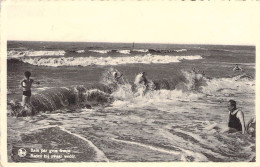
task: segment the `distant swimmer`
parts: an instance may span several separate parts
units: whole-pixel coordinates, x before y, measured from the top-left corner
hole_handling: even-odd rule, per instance
[[[28,71],[27,71],[23,74],[25,75],[25,79],[21,81],[21,85],[23,89],[22,104],[23,107],[27,107],[28,105],[31,106],[31,99],[30,101],[31,93],[31,89],[32,83],[40,84],[40,82],[34,82],[34,80],[32,79],[30,79],[31,73]]]
[[[192,70],[192,72],[197,73],[195,67],[193,67]]]
[[[236,65],[237,66],[233,68],[233,71],[242,71],[242,68],[239,67],[237,63]]]
[[[118,82],[119,82],[119,79],[124,75],[122,74],[119,75],[117,72],[113,72],[113,76],[115,81]]]
[[[237,109],[236,106],[236,101],[232,100],[229,100],[228,105],[229,114],[228,121],[228,127],[234,129],[236,129],[238,131],[242,131],[242,134],[245,134],[245,127],[244,116],[243,112]]]

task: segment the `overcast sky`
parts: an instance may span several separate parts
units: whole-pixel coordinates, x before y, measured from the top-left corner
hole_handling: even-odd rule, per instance
[[[7,3],[7,40],[26,40],[49,41],[73,41],[96,42],[135,42],[170,43],[211,44],[239,44],[254,45],[257,37],[256,30],[260,28],[260,23],[259,2],[224,2],[220,3],[204,2],[149,1],[140,2],[122,1],[101,2],[93,1],[81,1],[63,2],[59,1],[45,2],[40,1],[36,2],[28,1],[23,2],[15,0]]]

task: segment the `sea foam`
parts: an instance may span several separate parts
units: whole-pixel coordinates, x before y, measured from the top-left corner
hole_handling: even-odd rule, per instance
[[[8,58],[15,58],[26,57],[26,56],[30,57],[45,56],[63,56],[65,55],[65,51],[61,50],[53,51],[16,51],[12,50],[7,52]]]
[[[117,52],[121,53],[122,54],[130,54],[130,50],[118,50]]]
[[[89,50],[89,51],[98,53],[105,54],[111,51],[112,50]]]
[[[75,52],[79,53],[84,53],[86,51],[84,50],[79,50]]]
[[[148,51],[148,49],[133,49],[133,51],[145,53],[149,52]]]
[[[137,56],[115,57],[67,57],[37,58],[23,58],[22,60],[23,62],[35,65],[42,66],[51,66],[55,67],[60,66],[81,66],[102,65],[111,65],[130,64],[135,64],[139,63],[146,64],[150,64],[154,63],[163,64],[176,62],[180,62],[182,60],[194,60],[201,59],[203,58],[199,55],[181,56],[174,56],[164,55],[166,56],[158,55],[147,54],[143,56]]]

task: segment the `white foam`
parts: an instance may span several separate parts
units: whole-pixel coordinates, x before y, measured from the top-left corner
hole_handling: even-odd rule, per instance
[[[90,141],[83,137],[77,134],[73,133],[69,131],[63,127],[59,127],[61,130],[75,136],[83,140],[89,144],[89,146],[93,148],[97,154],[97,159],[98,161],[102,161],[106,160],[104,161],[109,162],[108,158],[105,156],[104,152],[103,152],[98,148]]]
[[[179,50],[175,50],[173,51],[180,52],[184,52],[188,50],[186,49],[177,49]]]
[[[181,161],[187,161],[188,158],[185,157],[191,156],[195,158],[195,161],[206,161],[208,160],[207,157],[200,153],[196,152],[195,152],[188,150],[175,146],[173,147],[175,147],[181,150],[182,151],[177,151],[169,150],[158,147],[153,146],[141,143],[133,141],[128,141],[122,140],[111,138],[111,139],[115,141],[120,142],[127,144],[135,145],[146,148],[151,150],[156,151],[163,153],[174,155],[180,155]]]
[[[44,66],[55,66],[53,67],[62,66],[79,66],[104,65],[111,65],[130,64],[134,64],[138,63],[147,64],[158,63],[158,64],[162,63],[166,64],[167,63],[179,62],[182,60],[194,60],[201,59],[203,58],[199,55],[181,56],[171,56],[167,55],[165,56],[157,55],[147,54],[143,56],[136,56],[116,57],[72,57],[52,58],[25,58],[22,60],[23,62],[35,65]]]
[[[53,51],[16,51],[12,50],[7,52],[8,58],[18,58],[27,56],[30,57],[45,56],[63,56],[65,55],[65,51],[61,50]]]
[[[79,50],[75,52],[79,53],[84,53],[86,51],[84,50]]]
[[[203,87],[202,88],[203,93],[208,94],[214,95],[215,96],[228,94],[233,93],[254,93],[255,89],[255,81],[251,80],[247,78],[241,78],[241,76],[235,76],[237,77],[229,78],[222,78],[207,80],[207,86]]]
[[[122,54],[130,54],[130,50],[118,50],[117,52],[121,53]]]
[[[105,54],[111,51],[112,50],[89,50],[89,51],[98,53]]]
[[[133,49],[133,51],[145,53],[149,52],[148,51],[148,49]]]
[[[141,143],[130,141],[121,140],[112,138],[110,139],[118,142],[121,142],[127,144],[135,145],[150,149],[151,150],[157,151],[160,152],[169,154],[174,155],[180,155],[180,152],[175,151],[171,150],[161,149],[163,148],[156,147],[149,145],[148,145]]]
[[[133,93],[131,89],[131,85],[129,86],[125,85],[124,87],[120,86],[117,90],[117,91],[113,92],[112,95],[115,100],[111,105],[114,108],[120,108],[120,109],[124,108],[128,110],[129,109],[137,109],[148,108],[153,107],[162,111],[169,112],[181,112],[184,110],[172,110],[173,106],[180,104],[182,100],[183,101],[197,100],[198,98],[202,96],[201,94],[197,93],[184,93],[180,90],[159,90],[149,91],[145,94],[143,94]]]

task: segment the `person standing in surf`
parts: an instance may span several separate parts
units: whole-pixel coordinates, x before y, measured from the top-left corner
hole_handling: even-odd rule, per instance
[[[32,79],[30,79],[31,73],[28,71],[27,71],[23,74],[25,75],[25,79],[21,81],[21,85],[23,89],[22,104],[23,107],[30,107],[31,105],[31,98],[30,100],[31,94],[31,89],[32,83],[35,81]],[[36,84],[40,84],[39,82],[35,82]]]
[[[132,90],[135,92],[139,92],[140,95],[144,95],[148,90],[149,83],[146,77],[146,73],[144,72],[142,72],[138,74],[135,79],[134,84],[132,87]]]
[[[229,115],[228,119],[229,117],[228,126],[229,128],[236,129],[238,131],[242,131],[242,134],[245,134],[245,127],[244,116],[243,112],[237,109],[236,106],[236,101],[232,100],[229,100],[228,105]]]
[[[137,76],[136,76],[134,84],[138,85],[142,84],[140,85],[144,85],[147,86],[148,82],[147,78],[146,77],[146,73],[144,72],[139,73]]]

